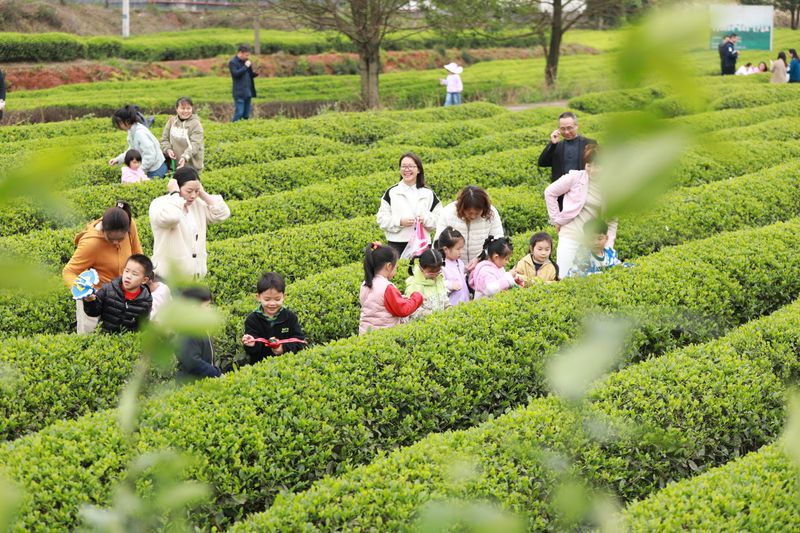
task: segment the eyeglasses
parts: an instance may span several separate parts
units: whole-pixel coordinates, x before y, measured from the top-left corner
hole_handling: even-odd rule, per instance
[[[418,168],[416,165],[402,165],[400,166],[401,170],[414,170]]]

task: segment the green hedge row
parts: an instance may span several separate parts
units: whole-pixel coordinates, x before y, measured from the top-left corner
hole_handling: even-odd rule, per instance
[[[639,498],[673,480],[683,478],[757,448],[779,431],[783,420],[784,381],[800,377],[800,365],[795,354],[800,347],[800,304],[795,303],[705,345],[693,346],[629,367],[599,382],[578,412],[553,397],[533,400],[530,404],[470,430],[434,435],[343,476],[323,480],[305,493],[280,495],[270,509],[235,526],[229,531],[407,530],[427,504],[459,500],[491,502],[520,516],[527,531],[581,530],[589,528],[569,516],[556,500],[564,477],[574,476],[587,486],[608,488],[624,501]],[[771,457],[768,469],[726,468],[723,475],[709,475],[669,488],[650,500],[634,505],[628,531],[789,531],[788,523],[800,525],[800,515],[796,512],[797,470],[783,465],[783,475],[776,475],[776,457]],[[591,434],[590,424],[605,421],[617,433],[604,442]],[[452,478],[453,461],[468,463],[475,473],[460,482]],[[559,474],[550,462],[554,455],[567,463]],[[744,487],[738,474],[749,476]],[[755,484],[760,477],[769,488]],[[762,506],[771,512],[763,517]]]
[[[99,335],[37,335],[27,338],[7,338],[0,342],[0,362],[11,377],[9,389],[0,396],[0,439],[5,440],[38,430],[58,420],[70,419],[114,405],[118,400],[122,388],[131,375],[141,349],[138,336],[132,334],[120,335]]]
[[[246,165],[206,172],[202,177],[209,191],[222,194],[227,200],[250,198],[256,195],[271,193],[350,176],[367,174],[394,167],[399,155],[408,149],[417,152],[427,164],[452,157],[449,150],[414,146],[376,148],[348,155],[346,165],[337,154],[288,159],[268,164]],[[0,236],[28,232],[36,226],[52,228],[81,224],[86,220],[99,216],[106,207],[112,205],[120,197],[131,203],[136,214],[146,213],[152,199],[162,193],[164,185],[160,180],[133,186],[120,184],[77,187],[64,193],[64,200],[72,215],[55,214],[28,202],[22,201],[0,213]],[[799,157],[800,153],[797,143],[756,140],[752,141],[724,142],[692,148],[685,153],[674,171],[678,185],[697,185],[769,167],[777,163],[772,153],[781,153],[783,157]],[[492,157],[500,157],[498,167],[508,164],[508,161],[528,157],[532,175],[545,175],[547,170],[535,167],[541,148],[537,145],[531,146],[523,135],[511,135],[508,141],[507,154],[484,157],[473,161],[488,161]],[[428,174],[432,180],[446,168],[453,169],[459,166],[454,160],[445,166],[429,165]],[[462,160],[467,167],[473,159]],[[494,146],[502,149],[502,143]]]
[[[337,112],[325,113],[304,119],[253,119],[244,124],[222,123],[204,120],[204,129],[208,137],[230,140],[247,140],[255,136],[290,134],[314,134],[353,144],[369,144],[385,136],[398,133],[401,128],[412,127],[420,123],[499,117],[527,117],[531,120],[543,122],[553,117],[549,107],[529,110],[512,114],[500,106],[485,102],[472,102],[450,108],[432,108],[409,111],[388,110],[377,112]],[[110,118],[86,118],[64,121],[7,126],[0,130],[0,140],[4,144],[23,141],[38,141],[45,139],[91,135],[109,128]],[[154,128],[166,123],[168,115],[157,115]]]
[[[302,490],[321,477],[373,459],[379,451],[410,444],[431,432],[469,427],[543,392],[542,366],[557,347],[578,332],[580,321],[593,309],[638,312],[639,326],[625,353],[629,361],[698,339],[783,305],[800,291],[800,250],[794,245],[800,222],[726,235],[678,247],[639,261],[635,269],[620,269],[602,276],[517,291],[434,315],[426,320],[274,359],[218,380],[208,380],[143,404],[135,453],[168,447],[192,452],[197,458],[190,476],[214,485],[216,497],[212,506],[192,516],[202,528],[216,523],[223,527],[250,512],[264,509],[279,492]],[[43,522],[54,528],[74,528],[77,509],[82,503],[108,503],[112,487],[134,452],[115,428],[115,413],[107,410],[72,422],[63,422],[0,447],[0,460],[10,478],[28,489],[15,528],[26,529]],[[534,305],[538,313],[522,312]]]
[[[205,106],[213,104],[232,105],[229,76],[167,80],[153,80],[64,85],[56,88],[15,92],[14,110],[38,116],[46,110],[66,116],[81,116],[114,108],[122,102],[136,102],[147,113],[166,113],[174,109],[176,95],[192,94]],[[469,80],[465,85],[464,100],[477,101],[503,102],[513,93],[519,101],[540,101],[546,97],[541,72],[546,59],[537,58],[526,60],[505,60],[477,63],[469,67]],[[256,83],[258,92],[264,95],[256,104],[271,103],[301,109],[317,108],[335,103],[347,105],[359,102],[359,77],[354,75],[277,78],[258,77]],[[440,105],[444,97],[444,88],[437,83],[442,74],[437,70],[390,72],[381,76],[382,104],[388,107],[404,108]],[[607,58],[602,56],[563,56],[558,91],[547,93],[551,98],[566,97],[592,90],[602,90],[612,82],[610,77],[597,74],[606,67]]]
[[[782,449],[783,443],[779,442],[692,479],[671,485],[641,501],[633,503],[625,510],[625,518],[630,531],[795,531],[800,530],[800,515],[797,504],[800,493],[798,489],[798,466]]]
[[[687,114],[687,110],[674,98],[668,96],[669,92],[663,88],[647,87],[648,88],[615,90],[581,95],[569,100],[569,107],[591,113],[602,113],[616,111],[628,111],[648,109],[659,111],[665,116],[674,117]],[[788,85],[772,85],[765,83],[734,84],[724,86],[720,92],[722,96],[712,97],[708,106],[714,110],[719,110],[749,108],[794,100],[800,93],[796,87]],[[704,78],[704,83],[709,83],[713,78]]]
[[[664,98],[666,94],[664,90],[656,87],[645,87],[647,88],[614,90],[587,94],[576,97],[569,100],[569,107],[578,110],[594,114],[613,112],[639,110],[648,106],[655,100]]]
[[[113,36],[80,37],[64,33],[50,33],[28,34],[5,32],[0,40],[0,62],[59,61],[69,61],[83,59],[121,58],[142,61],[162,61],[206,58],[226,54],[235,54],[239,44],[252,42],[252,31],[233,30],[216,28],[172,33],[149,34],[125,39]],[[498,39],[475,34],[469,32],[443,35],[432,32],[425,32],[419,35],[390,37],[383,45],[386,50],[428,49],[436,47],[481,48],[496,46],[530,47],[538,44],[534,38],[516,35],[508,35]],[[296,55],[316,54],[332,50],[350,52],[356,51],[350,40],[332,32],[309,32],[305,33],[270,30],[261,30],[261,54],[268,54],[280,52]]]

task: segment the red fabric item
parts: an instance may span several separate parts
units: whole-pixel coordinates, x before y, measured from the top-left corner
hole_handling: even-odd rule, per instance
[[[131,301],[137,298],[142,291],[141,285],[136,291],[130,292],[128,291],[123,288],[125,300],[127,301]]]
[[[387,310],[393,315],[399,317],[405,317],[410,315],[420,307],[423,301],[423,297],[421,293],[415,292],[408,298],[403,297],[399,290],[395,286],[390,284],[387,288],[384,295],[384,304]]]
[[[300,339],[296,338],[280,339],[275,338],[265,339],[260,337],[253,339],[257,342],[265,343],[269,348],[276,348],[282,344],[295,343],[308,344],[307,341]]]

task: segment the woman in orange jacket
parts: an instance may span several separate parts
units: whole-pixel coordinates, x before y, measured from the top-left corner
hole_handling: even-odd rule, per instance
[[[97,288],[121,275],[129,257],[134,254],[142,254],[142,249],[137,230],[129,205],[125,202],[119,201],[116,206],[106,210],[102,218],[88,223],[85,229],[75,237],[76,250],[62,272],[62,277],[67,286],[71,287],[76,278],[87,269],[93,268],[98,272],[99,280]],[[82,300],[76,300],[77,334],[88,333],[94,330],[97,325],[98,319],[85,314]]]

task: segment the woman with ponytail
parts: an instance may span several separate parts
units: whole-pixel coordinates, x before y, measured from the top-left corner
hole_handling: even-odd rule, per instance
[[[142,254],[142,249],[130,206],[126,202],[118,201],[115,206],[106,210],[101,218],[88,223],[85,229],[75,237],[76,250],[62,271],[62,277],[67,286],[71,288],[78,275],[91,268],[97,271],[99,278],[98,288],[121,275],[129,257],[134,254]],[[77,333],[89,333],[95,329],[98,319],[85,314],[82,300],[76,300]]]
[[[160,143],[145,124],[137,106],[133,105],[125,105],[114,113],[112,120],[114,127],[127,132],[127,138],[128,148],[120,155],[109,160],[109,165],[118,165],[125,161],[126,153],[130,150],[137,150],[141,155],[141,168],[149,178],[162,178],[166,175],[167,167]]]
[[[384,246],[377,242],[373,242],[365,248],[364,266],[365,278],[360,290],[360,298],[361,308],[359,328],[359,335],[364,334],[371,330],[387,328],[399,324],[402,318],[409,316],[417,310],[423,303],[423,297],[419,292],[415,292],[405,299],[400,292],[390,281],[396,273],[397,269],[398,254],[392,246]]]

